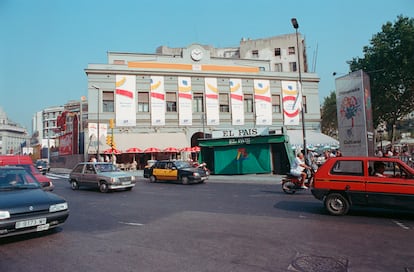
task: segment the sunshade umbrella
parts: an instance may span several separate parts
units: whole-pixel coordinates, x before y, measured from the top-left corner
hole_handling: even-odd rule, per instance
[[[127,148],[126,153],[142,153],[143,151],[141,149],[136,147],[133,147],[128,149]]]
[[[149,147],[148,149],[147,147],[144,151],[144,153],[154,153],[161,152],[161,150],[155,147]]]
[[[195,152],[200,152],[200,147],[199,146],[195,146],[191,148],[193,149],[190,151]]]
[[[166,147],[168,148],[164,148],[163,151],[164,152],[177,153],[179,150],[177,148],[173,147]]]
[[[122,152],[120,150],[116,149],[109,148],[111,149],[107,149],[103,151],[103,154],[121,154]]]
[[[162,151],[161,150],[157,148],[153,147],[149,147],[151,148],[146,148],[144,151],[144,153],[151,153],[151,158],[153,161],[154,157],[153,153],[157,153]]]
[[[192,151],[192,147],[183,147],[185,148],[181,148],[180,151],[183,152],[191,152]]]

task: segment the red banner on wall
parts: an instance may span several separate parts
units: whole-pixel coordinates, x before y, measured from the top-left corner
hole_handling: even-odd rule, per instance
[[[72,132],[71,132],[64,135],[59,136],[59,155],[71,155],[73,154],[72,143],[72,139],[73,137]]]

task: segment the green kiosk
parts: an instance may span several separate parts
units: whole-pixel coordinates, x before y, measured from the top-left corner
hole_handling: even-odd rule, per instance
[[[294,159],[294,153],[289,142],[288,136],[284,134],[270,134],[267,128],[254,128],[250,129],[237,129],[214,131],[211,138],[205,139],[198,139],[200,150],[199,161],[206,163],[212,174],[221,175],[254,174],[272,173],[275,174],[287,174],[290,170],[290,166]]]

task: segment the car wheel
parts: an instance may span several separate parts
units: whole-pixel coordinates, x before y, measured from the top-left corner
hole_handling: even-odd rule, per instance
[[[344,215],[348,213],[350,206],[348,199],[341,194],[337,193],[332,193],[327,196],[324,203],[326,208],[330,214],[335,215]]]
[[[99,186],[99,188],[100,192],[105,193],[107,193],[109,189],[107,183],[105,182],[101,182]]]
[[[189,182],[188,177],[186,176],[184,176],[181,178],[182,184],[187,185]]]
[[[156,182],[156,177],[152,175],[149,177],[149,181],[152,183]]]
[[[72,190],[76,190],[79,189],[79,185],[76,180],[72,180],[71,182],[71,186]]]

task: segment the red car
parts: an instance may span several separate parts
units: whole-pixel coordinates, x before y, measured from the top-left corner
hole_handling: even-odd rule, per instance
[[[32,160],[30,156],[24,155],[0,155],[0,166],[19,166],[24,168],[33,175],[42,186],[43,189],[47,191],[51,191],[54,189],[54,185],[50,179],[45,175],[41,174],[38,170],[34,165]]]
[[[314,197],[324,202],[324,204],[328,212],[333,215],[346,215],[352,205],[359,206],[367,206],[387,208],[414,209],[414,170],[402,161],[396,158],[372,157],[344,157],[329,158],[318,170],[315,174],[313,183],[311,186],[311,191]]]

